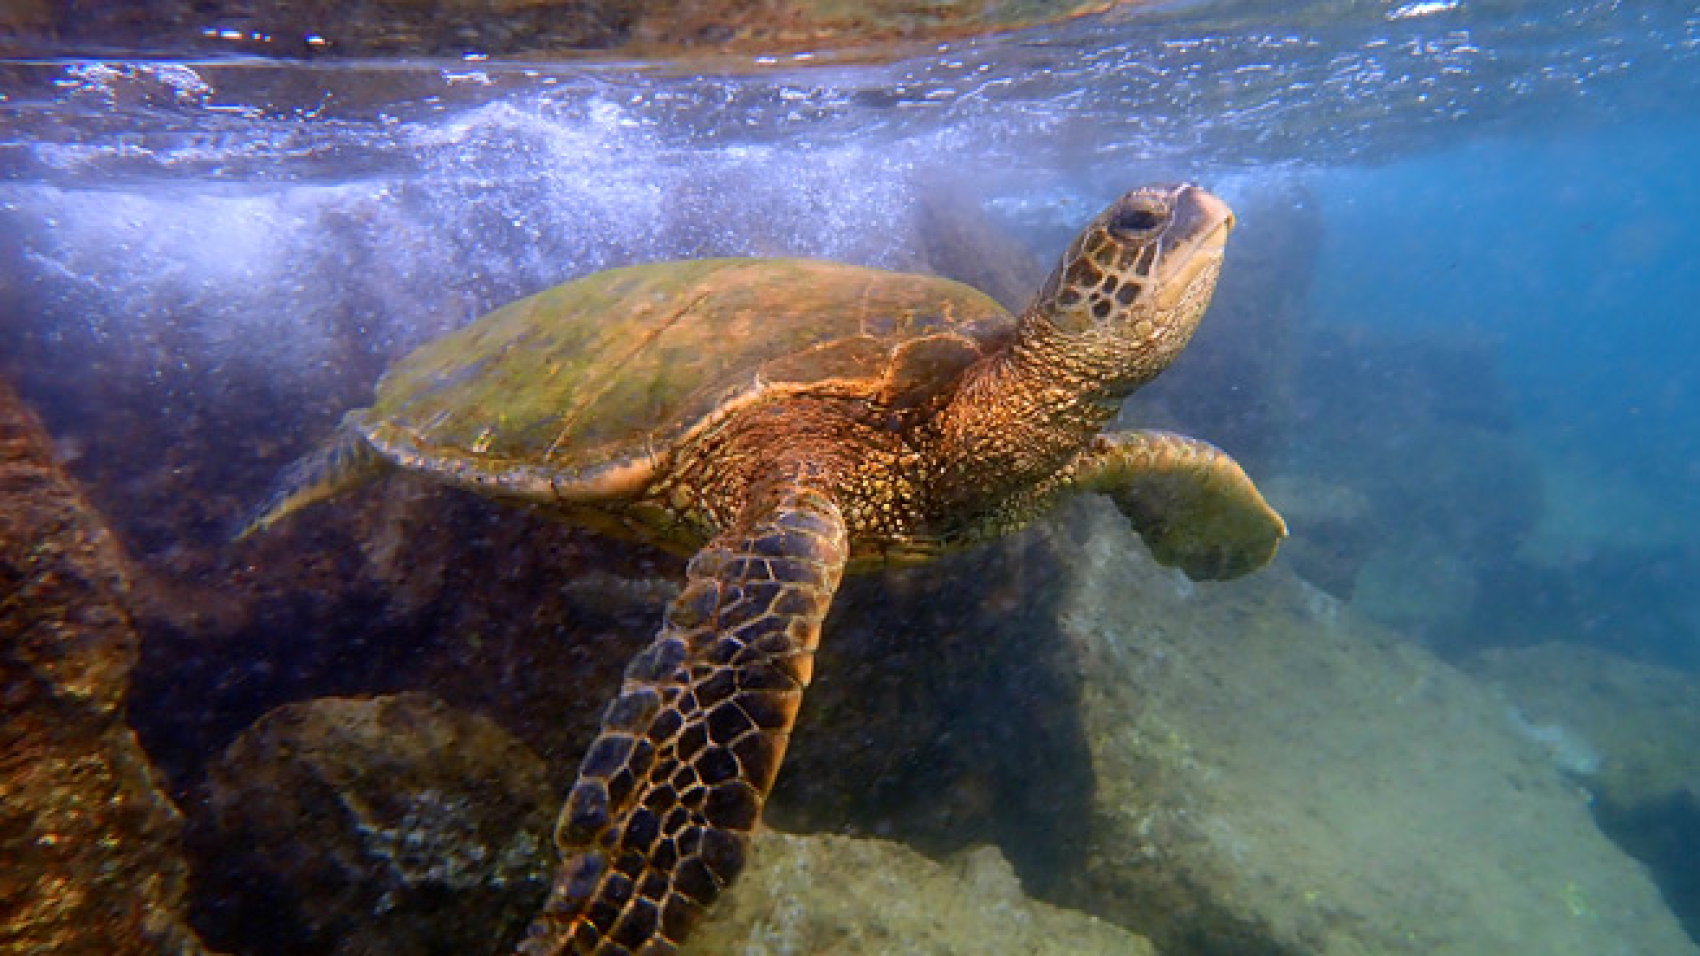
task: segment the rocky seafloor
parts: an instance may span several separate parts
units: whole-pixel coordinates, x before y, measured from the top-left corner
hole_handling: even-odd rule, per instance
[[[1268,484],[1295,532],[1275,567],[1238,583],[1199,586],[1154,565],[1113,510],[1088,501],[1000,545],[923,567],[851,579],[834,607],[801,723],[747,876],[703,928],[693,953],[1637,953],[1695,952],[1671,908],[1683,904],[1680,861],[1661,860],[1634,821],[1692,799],[1692,771],[1681,771],[1691,678],[1662,671],[1649,699],[1636,664],[1571,642],[1535,652],[1513,634],[1491,655],[1467,637],[1508,612],[1504,548],[1541,521],[1536,468],[1490,388],[1463,401],[1445,383],[1492,368],[1472,343],[1390,343],[1307,327],[1294,283],[1316,241],[1299,196],[1276,196],[1283,228],[1239,247],[1215,309],[1183,365],[1134,403],[1139,423],[1181,428],[1222,443]],[[288,379],[256,365],[199,362],[192,342],[78,340],[23,281],[0,281],[0,369],[43,414],[56,442],[7,394],[9,484],[0,523],[7,749],[0,914],[6,952],[500,953],[518,936],[548,877],[552,815],[626,659],[650,638],[681,562],[399,476],[244,544],[224,536],[278,468],[353,404],[386,362],[350,325],[338,360]],[[1041,267],[1020,247],[964,253],[960,212],[917,224],[915,268],[996,274],[1015,300]],[[1386,582],[1403,580],[1451,614],[1421,617]],[[1402,396],[1394,410],[1350,401],[1370,387]]]

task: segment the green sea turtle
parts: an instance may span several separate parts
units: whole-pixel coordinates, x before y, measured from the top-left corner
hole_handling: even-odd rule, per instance
[[[919,560],[1016,530],[1072,491],[1106,492],[1163,561],[1200,580],[1236,577],[1269,562],[1286,528],[1235,462],[1207,443],[1161,432],[1101,432],[1127,395],[1163,371],[1187,344],[1213,292],[1233,218],[1226,204],[1196,185],[1159,185],[1128,192],[1084,228],[1019,320],[981,293],[949,280],[801,259],[713,259],[641,265],[597,273],[508,305],[404,358],[380,381],[374,407],[350,413],[329,443],[294,466],[249,531],[397,467],[694,555],[658,636],[629,665],[559,817],[560,873],[523,953],[669,954],[743,866],[748,841],[784,754],[828,607],[845,569]]]

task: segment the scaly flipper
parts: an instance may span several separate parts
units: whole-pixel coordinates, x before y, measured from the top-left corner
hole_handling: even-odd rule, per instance
[[[275,480],[272,494],[236,530],[232,537],[239,540],[267,529],[286,516],[321,501],[329,499],[360,486],[380,475],[391,466],[377,453],[359,430],[350,421],[350,414],[330,438],[317,448],[286,467]]]
[[[1178,566],[1194,580],[1222,580],[1241,576],[1269,563],[1287,532],[1285,524],[1233,458],[1206,442],[1161,431],[1105,433],[1083,454],[1072,480],[1076,488],[1108,494],[1145,540],[1157,561],[1168,566]]]
[[[742,870],[749,837],[780,765],[804,689],[810,680],[821,625],[842,575],[848,548],[844,517],[825,492],[789,481],[754,497],[740,526],[714,539],[690,561],[685,589],[672,604],[657,638],[627,668],[620,695],[605,711],[600,734],[587,753],[557,825],[556,840],[564,860],[549,900],[521,953],[596,956],[672,954],[706,908]]]

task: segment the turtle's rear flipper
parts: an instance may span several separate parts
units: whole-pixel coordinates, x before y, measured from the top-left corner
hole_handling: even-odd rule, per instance
[[[705,910],[742,870],[749,838],[775,778],[812,666],[820,628],[842,574],[848,549],[844,519],[827,495],[787,482],[756,496],[739,527],[720,534],[691,560],[685,589],[668,609],[666,622],[653,643],[628,665],[620,695],[608,708],[557,824],[556,839],[563,862],[552,893],[521,951],[526,956],[672,954]]]
[[[1269,563],[1287,532],[1284,521],[1265,500],[1241,467],[1228,455],[1205,441],[1160,431],[1136,431],[1101,435],[1082,461],[1076,482],[1084,488],[1108,494],[1145,540],[1155,558],[1166,566],[1178,566],[1194,580],[1222,580],[1241,576]]]
[[[358,487],[383,473],[388,467],[387,461],[378,454],[356,428],[345,420],[328,440],[315,450],[287,466],[275,480],[273,491],[264,503],[237,525],[232,534],[233,540],[240,540],[268,528],[289,514]]]

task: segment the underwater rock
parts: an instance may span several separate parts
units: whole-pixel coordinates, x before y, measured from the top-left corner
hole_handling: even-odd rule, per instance
[[[1363,489],[1309,474],[1300,476],[1290,472],[1276,475],[1261,487],[1266,497],[1287,522],[1290,528],[1303,529],[1301,534],[1282,543],[1282,558],[1306,581],[1337,597],[1352,597],[1361,571],[1379,543],[1373,504]]]
[[[1700,939],[1700,746],[1700,682],[1692,674],[1634,661],[1582,645],[1550,643],[1520,649],[1488,651],[1469,661],[1467,667],[1492,685],[1506,701],[1506,721],[1547,750],[1556,765],[1595,796],[1594,813],[1604,831],[1651,869],[1666,897],[1694,938]]]
[[[1548,643],[1519,649],[1486,651],[1467,662],[1467,668],[1491,684],[1507,702],[1507,720],[1528,736],[1575,741],[1554,751],[1555,761],[1601,798],[1621,807],[1654,802],[1685,792],[1700,802],[1700,682],[1693,675],[1627,659],[1601,650],[1573,644]],[[1591,765],[1566,754],[1594,753]]]
[[[795,836],[764,829],[754,839],[751,864],[686,946],[684,956],[723,956],[732,952],[777,956],[1147,956],[1154,952],[1146,940],[1102,920],[1027,898],[1007,861],[993,847],[977,847],[941,864],[894,843],[837,836]]]
[[[1291,574],[1282,564],[1228,585],[1195,585],[1153,565],[1111,508],[1088,501],[1055,530],[1058,552],[1074,555],[1058,620],[1086,678],[1082,703],[1096,774],[1090,856],[1072,886],[1083,908],[1144,933],[1166,954],[1502,954],[1697,953],[1641,868],[1605,837],[1590,816],[1586,795],[1552,767],[1543,750],[1508,726],[1504,704],[1485,687],[1412,643],[1402,641]]]
[[[116,956],[201,953],[204,947],[182,921],[187,869],[180,847],[181,820],[123,717],[130,672],[137,655],[137,637],[123,605],[129,583],[116,540],[57,462],[51,438],[6,384],[0,381],[0,693],[5,704],[0,730],[0,949],[6,953]]]
[[[432,954],[505,952],[541,901],[555,856],[548,840],[559,796],[543,780],[542,762],[489,720],[453,710],[424,694],[364,699],[321,699],[289,705],[269,714],[236,741],[210,774],[208,801],[213,825],[196,841],[212,863],[201,883],[201,915],[215,935],[241,953]],[[1095,917],[1030,900],[1000,852],[981,845],[942,865],[894,843],[841,836],[791,836],[764,828],[755,841],[750,867],[691,941],[686,953],[922,954],[1087,956],[1151,953],[1145,940]]]
[[[422,693],[364,699],[324,698],[287,705],[266,715],[234,742],[208,774],[208,820],[198,822],[197,850],[207,860],[205,877],[197,880],[197,916],[210,935],[245,953],[468,954],[508,952],[546,894],[553,856],[549,849],[557,796],[538,757],[483,716],[459,712]]]

